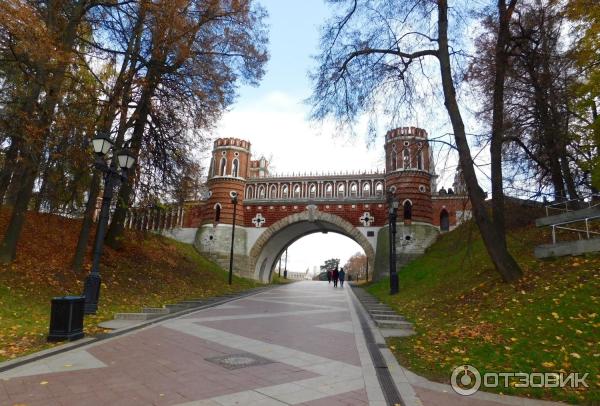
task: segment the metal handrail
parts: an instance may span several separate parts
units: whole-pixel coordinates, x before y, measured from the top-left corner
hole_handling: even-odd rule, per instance
[[[572,199],[554,203],[548,204],[545,205],[546,215],[549,216],[549,209],[558,210],[566,212],[573,211],[569,209],[569,204],[574,202],[587,203],[588,207],[594,207],[600,205],[600,193],[591,193],[577,199]],[[594,202],[594,198],[598,198],[599,201]],[[563,207],[557,207],[565,205]],[[584,199],[588,199],[587,201]]]
[[[579,219],[567,221],[555,224],[552,225],[552,238],[553,244],[556,244],[556,229],[562,230],[573,231],[579,233],[579,237],[581,238],[581,233],[586,233],[586,238],[590,240],[590,235],[600,235],[600,232],[592,231],[589,228],[589,222],[591,221],[600,219],[600,215],[597,216],[587,217],[583,219]],[[569,224],[573,223],[582,222],[582,220],[585,224],[585,229],[580,229],[568,227],[564,227],[565,224]]]

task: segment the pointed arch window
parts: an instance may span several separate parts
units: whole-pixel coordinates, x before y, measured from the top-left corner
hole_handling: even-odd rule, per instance
[[[227,159],[224,157],[222,157],[220,163],[220,168],[219,175],[221,176],[225,176],[226,174],[225,170],[226,170]]]
[[[295,198],[299,198],[301,195],[301,190],[300,185],[296,184],[294,187],[293,191],[294,195]]]
[[[220,203],[216,203],[214,207],[215,217],[214,221],[217,223],[220,222],[221,212],[221,205]]]
[[[287,185],[283,185],[282,188],[282,198],[288,198],[289,194],[289,190]]]
[[[270,188],[270,198],[277,198],[277,189],[276,185],[272,185]]]
[[[338,197],[344,197],[345,193],[345,188],[344,184],[339,184],[337,190]]]
[[[316,186],[315,184],[311,184],[309,188],[309,192],[310,198],[315,198],[316,196]]]
[[[378,196],[382,196],[383,194],[383,184],[379,182],[379,183],[376,184],[376,195]]]
[[[390,165],[391,171],[393,171],[397,169],[397,153],[398,155],[396,144],[393,144],[392,147],[392,151],[390,155]]]
[[[403,205],[403,216],[404,220],[411,220],[412,218],[412,203],[409,201],[411,200],[406,200]]]
[[[213,159],[210,164],[209,171],[209,178],[214,176],[215,166],[215,160]]]
[[[254,197],[254,190],[253,186],[248,186],[246,192],[246,198],[249,199],[253,199]]]
[[[358,194],[358,189],[356,183],[352,183],[350,187],[350,195],[354,197],[356,197]]]
[[[409,149],[404,149],[403,152],[403,168],[406,169],[410,169],[411,166],[410,153]]]
[[[333,188],[330,182],[326,186],[325,191],[326,197],[332,197],[333,193]]]
[[[258,194],[260,199],[264,199],[265,197],[265,187],[262,185],[261,185],[258,190]]]
[[[369,197],[370,195],[371,190],[370,185],[369,183],[364,183],[362,191],[362,195],[365,197]]]
[[[238,177],[239,169],[239,161],[237,158],[232,161],[232,176],[234,177]]]

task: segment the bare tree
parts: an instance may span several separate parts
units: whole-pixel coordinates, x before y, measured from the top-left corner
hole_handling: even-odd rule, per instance
[[[319,58],[320,65],[314,77],[315,85],[311,101],[314,107],[313,118],[322,119],[332,116],[344,123],[353,124],[363,113],[377,111],[382,99],[386,100],[388,108],[397,109],[404,103],[414,101],[431,83],[432,70],[437,65],[442,96],[452,126],[460,163],[473,209],[473,213],[488,252],[497,270],[506,282],[517,280],[522,274],[520,267],[508,251],[486,210],[484,202],[485,196],[478,182],[461,112],[457,98],[452,58],[459,55],[449,35],[450,27],[456,27],[458,18],[457,11],[463,3],[458,3],[452,9],[455,20],[449,21],[449,6],[447,0],[360,0],[332,1],[336,5],[347,5],[345,12],[327,24],[323,33]]]

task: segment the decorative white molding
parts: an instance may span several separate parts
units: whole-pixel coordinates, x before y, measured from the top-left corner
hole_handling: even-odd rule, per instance
[[[374,217],[369,213],[371,212],[364,212],[362,216],[359,219],[359,220],[363,226],[368,227],[375,221],[375,217]]]
[[[266,223],[266,219],[263,217],[262,213],[257,213],[253,219],[252,218],[252,223],[254,224],[256,228],[260,228]]]

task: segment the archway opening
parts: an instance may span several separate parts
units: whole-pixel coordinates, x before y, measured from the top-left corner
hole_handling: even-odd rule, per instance
[[[274,224],[266,230],[261,235],[254,243],[249,253],[250,267],[254,274],[254,278],[263,282],[269,282],[273,271],[278,267],[279,259],[292,244],[304,237],[314,234],[338,234],[354,241],[360,248],[353,244],[352,255],[361,250],[366,255],[369,270],[374,269],[375,253],[375,247],[363,233],[351,224],[335,215],[318,211],[312,212],[307,211],[295,214]],[[313,268],[320,259],[312,259],[309,251],[308,255]],[[345,255],[339,254],[341,265],[345,264]],[[337,258],[335,249],[330,248],[332,258]],[[320,244],[327,249],[327,244]]]
[[[449,214],[447,210],[443,209],[440,214],[440,230],[446,232],[444,231],[449,231]]]
[[[327,268],[336,267],[345,271],[345,280],[350,281],[359,278],[364,280],[367,270],[367,257],[362,247],[352,239],[342,234],[335,232],[314,232],[297,239],[287,246],[280,254],[271,271],[270,278],[278,275],[282,278],[286,275],[288,279],[297,280],[327,280]]]

